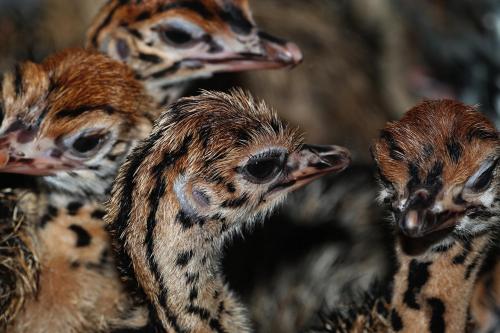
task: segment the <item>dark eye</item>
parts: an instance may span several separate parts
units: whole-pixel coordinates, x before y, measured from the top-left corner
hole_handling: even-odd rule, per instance
[[[79,137],[74,141],[72,145],[72,149],[76,152],[80,154],[85,154],[90,152],[94,150],[101,144],[103,140],[105,135],[103,134],[91,134],[89,135],[83,135]]]
[[[497,162],[495,161],[492,165],[485,170],[474,182],[471,187],[472,190],[476,192],[480,192],[486,190],[492,181],[493,175]]]
[[[494,174],[498,161],[498,159],[492,160],[487,161],[482,164],[477,172],[472,176],[469,179],[465,185],[465,190],[475,192],[477,193],[486,191],[490,185],[493,178]]]
[[[164,41],[175,46],[184,46],[189,43],[193,41],[193,38],[191,34],[185,31],[179,29],[173,28],[168,28],[170,29],[163,30],[160,32],[161,36]]]
[[[282,159],[278,157],[264,157],[262,158],[258,158],[252,159],[245,165],[244,170],[246,176],[248,180],[254,183],[263,183],[272,179],[282,170]]]

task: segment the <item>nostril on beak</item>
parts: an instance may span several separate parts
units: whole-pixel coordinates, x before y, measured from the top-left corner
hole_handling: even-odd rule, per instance
[[[350,164],[351,160],[351,156],[348,150],[343,149],[339,149],[335,152],[333,152],[329,154],[320,154],[322,160],[324,161],[331,166],[344,165],[346,166]]]
[[[428,192],[425,190],[422,189],[415,192],[415,196],[419,201],[423,202],[427,202],[430,198],[429,192]]]
[[[345,148],[339,146],[331,145],[304,145],[304,147],[314,153],[319,158],[320,162],[316,164],[316,168],[329,168],[334,167],[345,168],[350,164],[351,160],[351,156],[349,151]]]
[[[408,201],[408,203],[407,207],[413,209],[425,209],[431,206],[433,199],[428,191],[424,189],[420,189],[415,191]]]
[[[327,164],[332,165],[336,165],[341,163],[345,161],[346,160],[345,156],[339,155],[328,155],[330,156],[323,157],[323,160],[327,162]]]

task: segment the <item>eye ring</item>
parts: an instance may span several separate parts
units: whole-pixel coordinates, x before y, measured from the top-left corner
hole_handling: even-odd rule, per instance
[[[86,158],[97,152],[104,144],[108,139],[110,137],[109,133],[105,133],[93,131],[85,131],[80,134],[68,140],[64,143],[68,151],[74,156],[78,158]]]
[[[282,172],[284,168],[285,155],[282,151],[277,154],[272,152],[266,154],[255,156],[250,158],[247,162],[242,168],[243,174],[246,180],[253,183],[257,184],[261,184],[266,183],[272,180]]]
[[[187,47],[195,44],[197,40],[193,36],[192,34],[182,29],[175,27],[167,27],[159,30],[160,39],[166,43],[175,47]]]
[[[472,176],[466,184],[465,187],[468,190],[475,193],[485,192],[490,185],[492,181],[499,159],[498,158],[494,160],[482,165],[476,174]]]

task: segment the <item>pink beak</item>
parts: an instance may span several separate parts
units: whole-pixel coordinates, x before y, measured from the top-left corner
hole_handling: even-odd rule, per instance
[[[286,67],[293,67],[301,63],[304,58],[300,49],[296,44],[289,42],[283,40],[263,32],[259,32],[259,36],[261,44],[261,52],[232,53],[228,52],[217,54],[217,56],[211,57],[195,58],[189,59],[189,61],[198,62],[209,64],[216,66],[215,72],[236,72],[252,70],[270,69],[274,69]]]
[[[38,151],[32,147],[35,146],[34,142],[19,143],[19,137],[24,129],[19,129],[8,133],[0,138],[0,173],[11,173],[42,176],[51,175],[56,171],[67,170],[78,168],[79,164],[74,161],[68,161],[62,158],[62,154],[55,152],[53,148],[46,151]],[[17,144],[21,149],[28,148],[25,152],[15,148]]]
[[[6,152],[0,152],[0,173],[10,173],[30,175],[43,176],[53,175],[57,171],[63,171],[65,170],[78,169],[77,163],[65,162],[49,157],[23,158],[18,158],[11,156]]]
[[[288,159],[287,167],[289,171],[287,177],[281,180],[271,188],[267,195],[272,196],[284,191],[289,192],[306,185],[312,181],[327,174],[332,174],[339,173],[347,168],[351,162],[351,156],[349,150],[340,146],[332,145],[310,145],[304,144],[300,150],[290,155]]]
[[[295,66],[301,63],[303,59],[302,53],[299,47],[294,43],[285,41],[273,36],[263,32],[260,32],[259,35],[266,53],[264,57],[268,59],[268,61],[276,63],[277,67],[288,66]]]

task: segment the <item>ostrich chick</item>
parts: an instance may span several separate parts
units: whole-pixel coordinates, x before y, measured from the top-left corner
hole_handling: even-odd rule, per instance
[[[346,316],[340,311],[330,315],[320,331],[335,332],[465,332],[470,302],[478,271],[498,228],[500,210],[498,196],[500,181],[498,172],[499,144],[497,131],[488,119],[472,107],[450,100],[423,102],[407,112],[401,120],[388,124],[374,145],[372,151],[379,170],[379,177],[382,188],[379,198],[390,208],[396,239],[396,256],[398,267],[392,286],[391,297],[375,299],[371,307],[365,304],[360,311],[350,310],[351,316]]]
[[[223,247],[231,238],[245,227],[266,216],[289,192],[306,184],[322,175],[343,170],[350,162],[349,152],[342,147],[302,145],[296,133],[289,129],[262,103],[258,103],[238,90],[230,94],[204,92],[201,96],[182,99],[161,116],[149,138],[135,148],[120,171],[114,187],[106,218],[123,276],[143,295],[152,310],[148,329],[152,331],[185,332],[249,332],[249,326],[243,309],[224,283],[219,266]]]
[[[2,247],[9,249],[0,254],[0,261],[15,263],[5,267],[22,267],[23,269],[1,270],[0,281],[17,281],[9,285],[17,286],[0,304],[0,325],[11,324],[8,332],[84,331],[89,325],[92,331],[106,326],[108,318],[119,318],[121,313],[127,312],[126,300],[129,296],[123,289],[111,255],[109,240],[103,224],[104,204],[120,165],[129,151],[140,139],[145,138],[152,128],[152,121],[160,112],[128,67],[97,52],[73,49],[53,55],[40,64],[26,62],[15,67],[13,71],[5,74],[1,84],[0,105],[3,117],[0,128],[0,173],[12,173],[34,175],[34,184],[28,185],[29,198],[35,197],[33,204],[38,212],[28,215],[11,234],[8,228],[0,228],[1,240],[6,234],[11,241],[2,243]],[[2,188],[9,184],[16,189],[23,187],[18,181],[29,178],[1,174]],[[25,265],[25,261],[36,263]]]
[[[275,37],[260,30],[253,20],[248,0],[203,0],[199,1],[167,0],[126,1],[111,0],[101,8],[87,34],[87,45],[107,54],[111,57],[125,63],[136,73],[136,77],[143,83],[148,93],[161,105],[167,105],[181,96],[188,86],[189,82],[196,78],[207,78],[218,72],[237,72],[258,69],[280,68],[294,66],[302,61],[302,53],[295,44]]]

